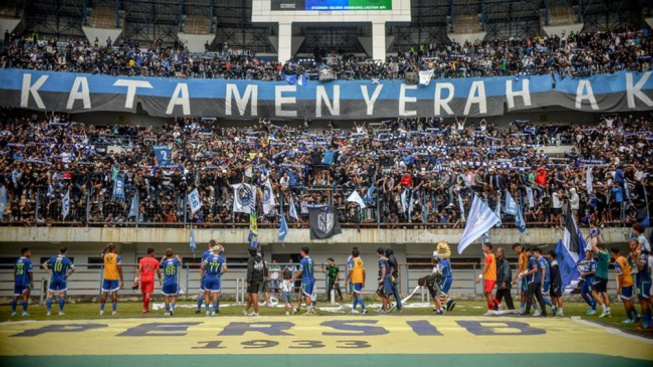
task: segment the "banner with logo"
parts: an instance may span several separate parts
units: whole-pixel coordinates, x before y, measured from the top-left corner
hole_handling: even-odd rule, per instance
[[[117,176],[114,181],[113,190],[113,196],[114,198],[125,199],[125,195],[124,178],[120,176]]]
[[[172,150],[166,145],[155,145],[152,147],[156,158],[158,166],[166,166],[170,164],[171,160]]]
[[[188,193],[188,202],[191,209],[191,213],[193,214],[198,211],[201,207],[201,202],[198,190],[194,189],[189,195]]]
[[[74,113],[106,111],[137,113],[140,108],[150,115],[164,117],[193,117],[212,116],[233,119],[253,119],[268,116],[276,120],[302,119],[306,117],[313,119],[348,120],[408,117],[489,116],[502,115],[508,112],[540,109],[546,107],[560,107],[574,111],[606,112],[647,111],[653,109],[653,80],[650,72],[643,73],[622,71],[617,73],[578,78],[543,75],[478,78],[439,79],[435,75],[427,85],[418,85],[417,75],[412,86],[401,80],[363,80],[353,81],[335,80],[330,82],[308,81],[302,86],[289,84],[285,81],[274,82],[249,80],[154,78],[148,77],[130,77],[9,69],[0,69],[0,96],[4,106],[36,110]]]
[[[251,204],[256,202],[256,188],[254,185],[244,184],[236,184],[232,186],[234,191],[234,195],[233,212],[238,212],[250,214],[252,205]]]
[[[335,207],[323,206],[317,206],[313,207],[309,207],[310,235],[310,239],[327,239],[342,232],[339,222],[337,209]]]

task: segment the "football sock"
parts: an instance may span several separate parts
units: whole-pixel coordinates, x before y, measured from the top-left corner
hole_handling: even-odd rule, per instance
[[[112,302],[112,310],[114,313],[117,309],[117,302]]]
[[[204,298],[203,294],[198,296],[197,305],[197,309],[198,311],[201,310]]]
[[[59,311],[62,312],[63,312],[65,304],[65,297],[61,297],[59,300]]]
[[[47,308],[47,312],[51,312],[52,304],[53,301],[52,298],[47,298],[46,305]]]
[[[16,312],[17,304],[17,300],[14,299],[12,302],[11,307],[12,305],[12,312]]]
[[[26,312],[28,307],[28,303],[27,301],[23,301],[22,304],[23,311]]]

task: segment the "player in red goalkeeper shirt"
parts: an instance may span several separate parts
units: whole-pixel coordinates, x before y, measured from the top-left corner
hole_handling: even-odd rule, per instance
[[[134,283],[136,288],[138,285],[140,275],[141,286],[141,290],[144,297],[143,300],[143,308],[142,312],[145,313],[149,312],[149,304],[154,288],[154,274],[157,274],[159,281],[163,279],[161,274],[159,261],[154,257],[154,248],[148,248],[146,257],[142,258],[139,263]]]

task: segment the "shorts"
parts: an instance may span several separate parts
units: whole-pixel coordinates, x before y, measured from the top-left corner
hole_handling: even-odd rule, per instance
[[[562,295],[562,288],[560,285],[556,285],[552,284],[549,290],[549,293],[550,297],[561,297]]]
[[[144,294],[149,294],[153,293],[154,287],[154,281],[153,279],[151,280],[141,280],[141,292]]]
[[[247,293],[259,293],[262,283],[261,281],[253,281],[249,283],[248,282]]]
[[[445,277],[447,278],[442,278],[439,284],[441,291],[444,295],[448,294],[450,287],[452,283],[452,278],[450,277]]]
[[[542,293],[545,294],[548,292],[549,292],[550,286],[550,282],[544,282],[542,288]]]
[[[622,287],[621,290],[621,295],[620,295],[623,300],[630,300],[632,297],[632,286],[627,286],[629,287]]]
[[[496,282],[496,280],[484,280],[484,293],[492,293],[494,288],[495,288]]]
[[[66,281],[51,281],[48,286],[48,290],[52,292],[63,292],[67,291],[67,286]]]
[[[162,294],[166,296],[176,296],[179,292],[179,288],[177,284],[175,283],[165,283],[162,288]]]
[[[265,281],[262,283],[262,287],[261,292],[264,293],[268,292],[268,291],[270,287],[269,281]]]
[[[521,279],[521,292],[526,293],[528,288],[528,285],[526,277],[525,277]]]
[[[220,278],[206,278],[205,283],[205,292],[217,293],[220,292],[221,286]]]
[[[354,283],[356,284],[353,284],[354,293],[356,293],[361,294],[362,292],[363,284],[359,283]]]
[[[27,292],[30,290],[30,286],[28,285],[15,285],[14,292],[14,296],[20,296],[26,292]]]
[[[651,284],[652,283],[648,282],[637,281],[636,283],[637,289],[637,295],[640,300],[643,299],[649,299],[650,297],[651,288]]]
[[[595,280],[592,285],[594,290],[598,293],[602,293],[607,292],[607,284],[608,280],[599,277],[595,277]]]
[[[106,293],[111,292],[115,292],[119,290],[120,288],[120,284],[118,280],[110,280],[104,279],[103,282],[101,290]]]
[[[562,208],[552,208],[551,211],[551,213],[555,215],[559,215],[562,214]]]
[[[309,297],[312,296],[314,287],[314,282],[311,282],[307,283],[302,283],[301,286],[302,294]]]
[[[283,292],[282,297],[282,301],[285,302],[292,302],[292,293],[290,292]]]
[[[377,292],[382,295],[385,296],[389,296],[393,294],[393,289],[394,285],[390,279],[385,279],[382,284],[380,284],[378,289]]]
[[[200,281],[200,286],[199,291],[201,292],[205,292],[205,283],[206,277],[203,277]]]

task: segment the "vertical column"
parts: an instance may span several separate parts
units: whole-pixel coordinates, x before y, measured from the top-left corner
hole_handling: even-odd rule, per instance
[[[373,54],[372,56],[374,60],[386,60],[386,33],[385,22],[372,22],[372,36]]]
[[[278,61],[284,63],[292,58],[292,22],[283,23],[279,21],[278,38],[278,45],[277,49],[278,55]]]

